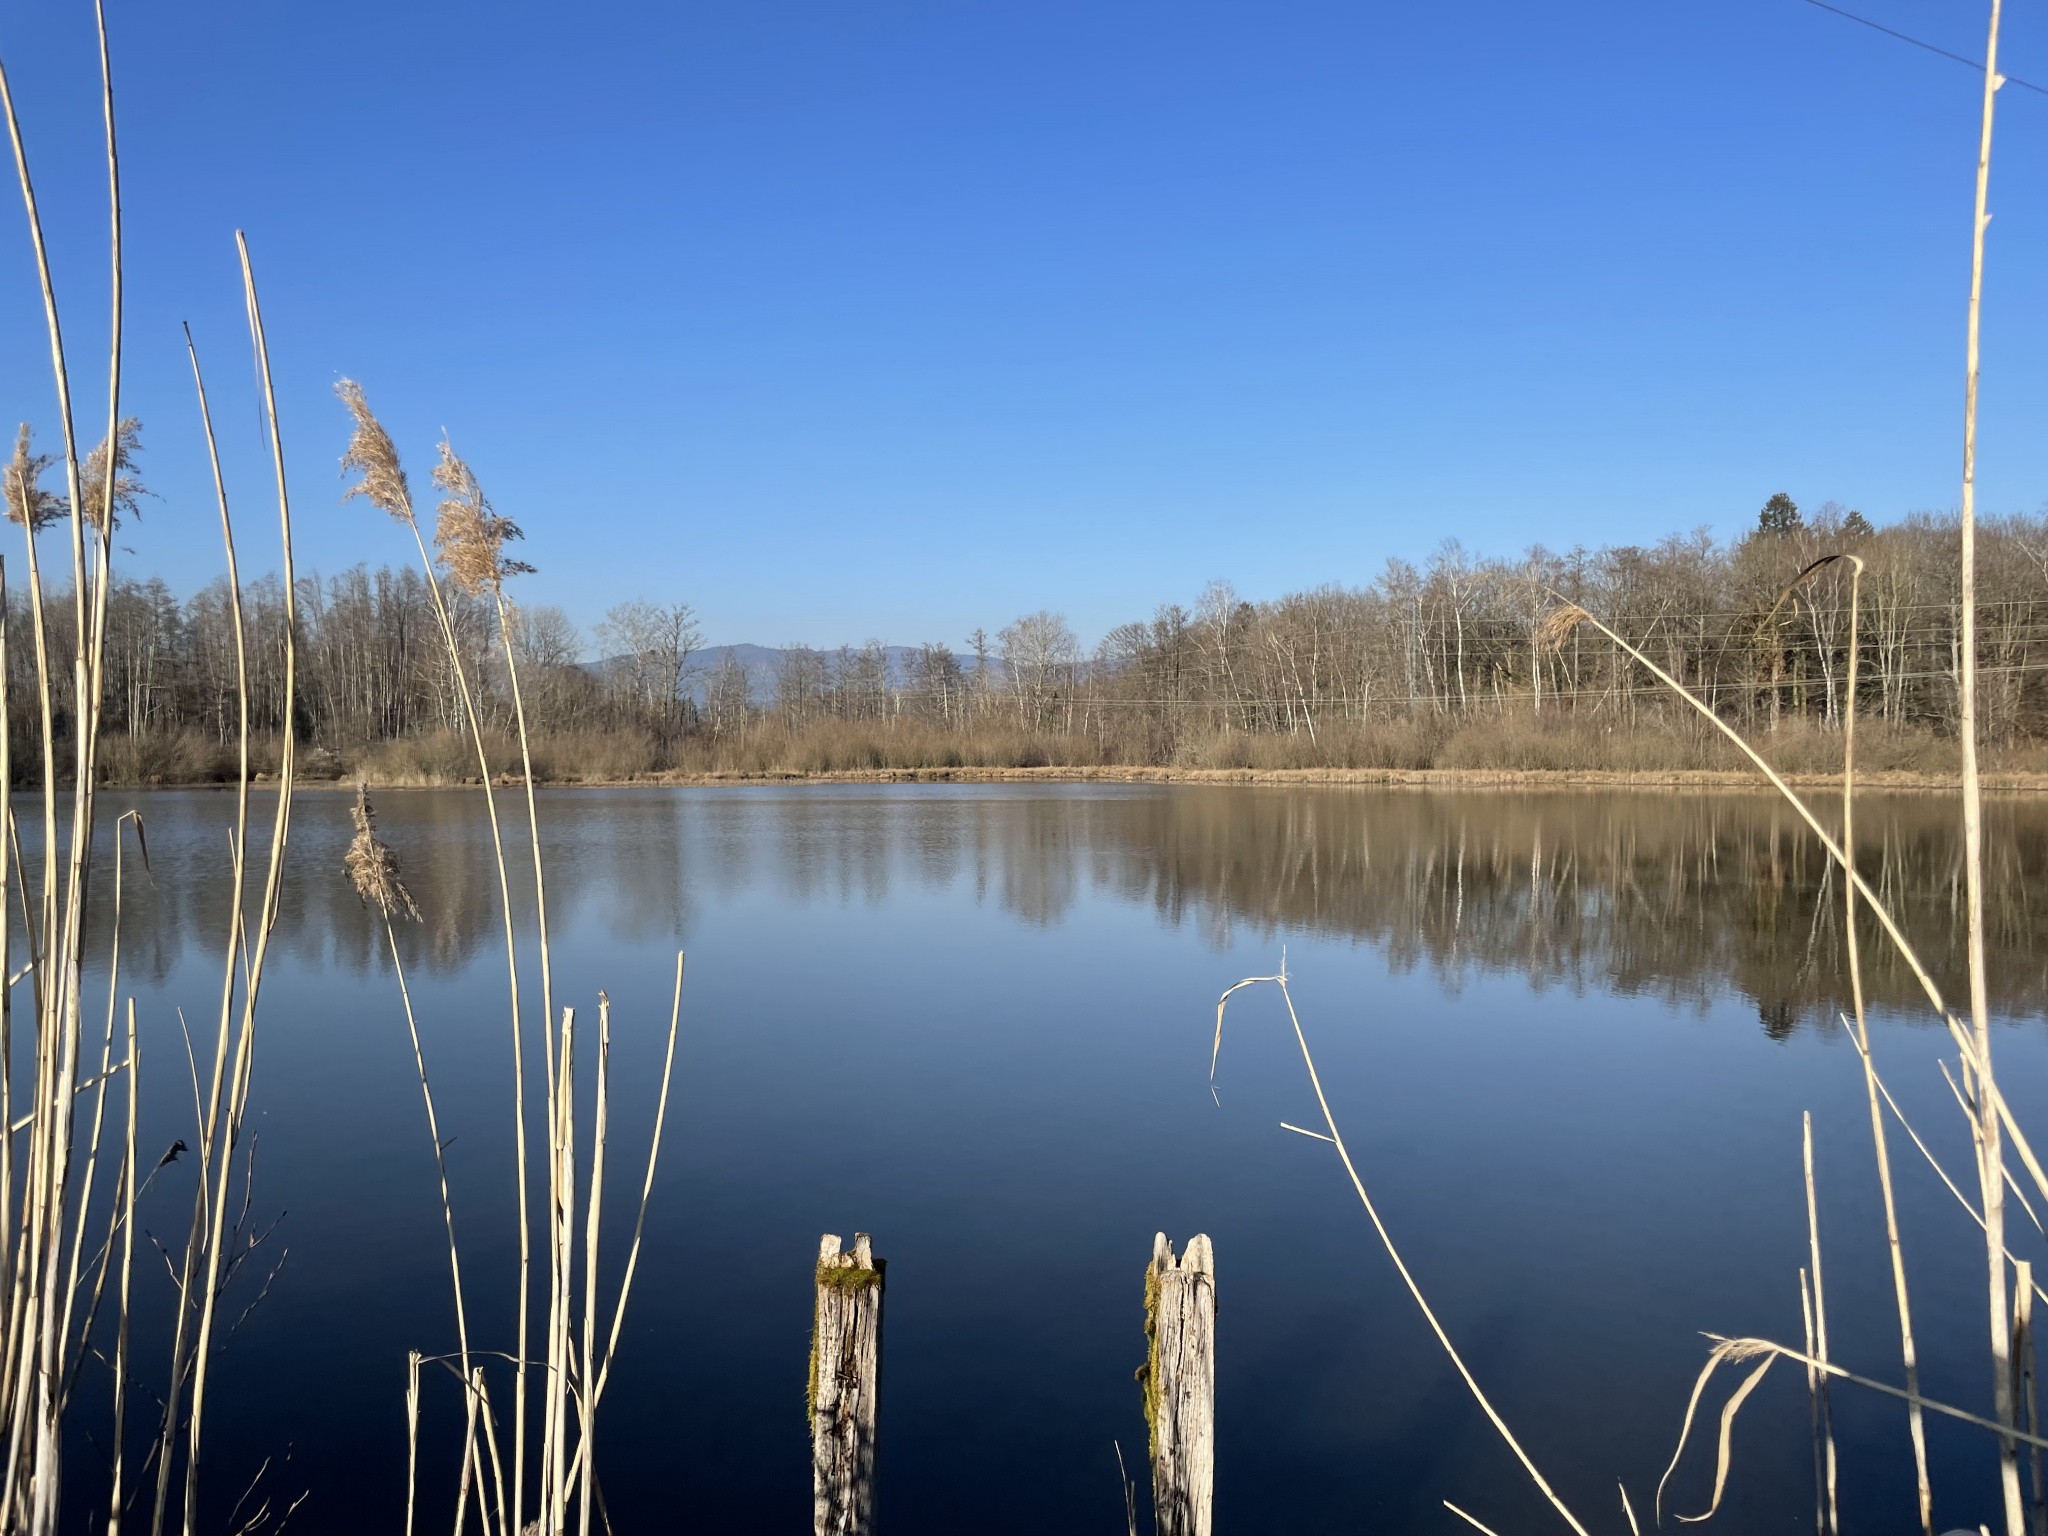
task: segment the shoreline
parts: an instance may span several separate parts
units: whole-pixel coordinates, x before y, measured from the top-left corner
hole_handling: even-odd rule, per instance
[[[886,784],[1085,783],[1282,787],[1353,787],[1452,790],[1672,790],[1776,793],[1755,771],[1693,769],[1629,771],[1581,769],[1507,770],[1447,768],[1411,769],[1217,769],[1109,765],[1074,767],[946,767],[768,772],[674,772],[615,779],[539,779],[537,789],[690,788]],[[1959,793],[1960,779],[1952,774],[1881,770],[1857,774],[1858,791]],[[2019,795],[2048,792],[2048,772],[1988,772],[1982,776],[1985,793]],[[376,791],[478,787],[479,779],[439,780],[370,777],[367,786]],[[106,783],[100,789],[121,791],[233,789],[231,782]],[[1840,790],[1841,774],[1786,773],[1781,776],[1794,788]],[[298,791],[354,792],[356,780],[300,780]],[[519,787],[523,781],[517,775],[502,775],[495,781],[498,788]],[[267,788],[276,782],[269,774],[257,774],[252,787]]]

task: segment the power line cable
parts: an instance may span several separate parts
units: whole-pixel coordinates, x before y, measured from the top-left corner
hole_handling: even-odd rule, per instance
[[[1822,0],[1806,0],[1806,3],[1911,45],[1982,73],[1985,67],[1981,62],[1953,52]],[[2000,77],[2007,83],[2041,95],[2048,95],[2048,89],[2008,74]]]

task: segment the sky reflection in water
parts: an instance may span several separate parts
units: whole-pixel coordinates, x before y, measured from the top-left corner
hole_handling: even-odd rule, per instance
[[[1619,1530],[1616,1477],[1646,1506],[1711,1330],[1799,1336],[1796,1272],[1805,1258],[1798,1113],[1814,1110],[1836,1351],[1875,1376],[1896,1377],[1896,1343],[1858,1067],[1841,1031],[1840,889],[1793,816],[1762,797],[997,785],[553,792],[543,799],[560,1002],[616,1004],[613,1268],[623,1256],[677,947],[690,952],[676,1102],[622,1362],[602,1410],[600,1471],[617,1528],[801,1529],[809,1494],[803,1398],[812,1258],[820,1231],[870,1230],[890,1264],[879,1508],[893,1530],[1121,1531],[1114,1441],[1142,1463],[1140,1284],[1153,1230],[1214,1237],[1220,1277],[1218,1530],[1444,1529],[1446,1496],[1504,1530],[1551,1522],[1429,1342],[1327,1148],[1278,1130],[1315,1114],[1276,996],[1234,1004],[1216,1104],[1206,1081],[1216,993],[1287,956],[1330,1097],[1395,1235],[1487,1389],[1585,1520]],[[340,876],[347,799],[318,791],[301,802],[258,1059],[256,1199],[292,1252],[269,1297],[230,1341],[212,1399],[209,1497],[230,1504],[267,1455],[279,1491],[313,1490],[291,1529],[314,1534],[396,1526],[403,1503],[405,1351],[451,1349],[454,1335],[430,1151],[384,941]],[[385,793],[378,808],[427,920],[400,935],[450,1149],[476,1341],[509,1347],[513,1268],[504,966],[482,803],[476,792]],[[151,1142],[183,1134],[190,1100],[175,1005],[202,1028],[216,1005],[229,796],[155,792],[108,798],[147,817],[152,871],[127,890],[122,985],[139,997]],[[2002,801],[1991,815],[1994,985],[2009,1093],[2042,1103],[2047,808]],[[1980,1246],[1964,1215],[1907,1148],[1900,1184],[1928,1390],[1973,1407],[1985,1402]],[[1860,856],[1946,984],[1961,962],[1957,851],[1945,800],[1896,796],[1859,810]],[[1724,1523],[1741,1530],[1801,1529],[1812,1511],[1803,1391],[1787,1371],[1749,1409]],[[1872,934],[1879,1058],[1906,1108],[1953,1170],[1967,1166],[1967,1137],[1932,1065],[1943,1041]],[[1847,1518],[1903,1528],[1913,1513],[1902,1414],[1851,1394],[1838,1401]],[[1934,1434],[1938,1518],[1967,1527],[1992,1514],[1987,1446],[1945,1426]],[[189,1215],[189,1184],[159,1182],[142,1222],[168,1241]],[[1680,1510],[1704,1504],[1706,1461],[1675,1480]],[[429,1460],[428,1508],[452,1497],[454,1462]],[[428,1412],[459,1423],[452,1384]]]

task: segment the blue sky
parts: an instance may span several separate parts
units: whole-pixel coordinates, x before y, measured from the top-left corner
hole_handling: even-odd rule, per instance
[[[1426,6],[1003,0],[781,0],[704,4],[111,4],[129,233],[128,408],[146,423],[148,478],[164,495],[130,536],[128,566],[190,590],[219,570],[218,539],[178,321],[200,338],[255,566],[274,563],[265,478],[231,236],[246,227],[259,263],[291,461],[301,564],[327,570],[406,554],[387,522],[334,500],[345,425],[331,382],[361,378],[422,482],[445,425],[541,567],[523,594],[590,623],[620,596],[691,601],[712,641],[952,640],[1044,605],[1067,612],[1085,639],[1224,576],[1249,596],[1374,577],[1388,556],[1422,557],[1449,535],[1482,552],[1646,539],[1701,524],[1735,534],[1772,491],[1857,505],[1878,521],[1957,500],[1962,338],[1979,78],[1798,0]],[[2048,96],[2002,93],[1985,342],[1981,483],[1987,508],[2030,511],[2048,498]],[[90,3],[13,6],[0,42],[27,125],[77,356],[105,337],[105,283]],[[0,219],[0,333],[11,418],[55,426],[28,247],[13,198]],[[1864,15],[1981,58],[1983,8],[1947,0],[1858,0]],[[2003,41],[2007,71],[2048,85],[2048,23],[2017,11]]]

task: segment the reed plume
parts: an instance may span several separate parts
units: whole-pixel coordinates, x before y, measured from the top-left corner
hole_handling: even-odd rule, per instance
[[[1538,648],[1554,652],[1559,651],[1575,631],[1583,624],[1593,622],[1591,614],[1577,603],[1565,603],[1547,614],[1534,631]]]
[[[105,540],[123,516],[139,516],[141,498],[153,495],[132,472],[135,456],[142,450],[140,421],[131,417],[122,419],[113,435],[101,441],[89,454],[81,470],[81,496],[86,518]]]
[[[341,460],[341,473],[360,475],[361,479],[344,491],[342,501],[364,498],[400,522],[412,523],[413,513],[408,481],[392,439],[370,409],[360,384],[346,377],[337,383],[334,390],[354,419],[355,427]]]
[[[445,436],[439,445],[439,461],[431,474],[435,484],[444,494],[438,506],[434,546],[455,587],[471,596],[500,596],[505,578],[533,572],[534,566],[505,556],[504,546],[524,537],[516,523],[494,512],[469,466],[455,452]]]
[[[4,478],[5,515],[17,525],[38,532],[61,513],[59,497],[40,486],[41,477],[53,462],[53,455],[32,452],[32,429],[26,422],[19,427],[13,454],[0,473]]]
[[[419,922],[422,914],[401,878],[398,854],[377,835],[374,810],[367,795],[367,785],[360,785],[351,816],[356,832],[344,855],[344,868],[361,901],[367,906],[373,903],[387,919],[398,915]]]

